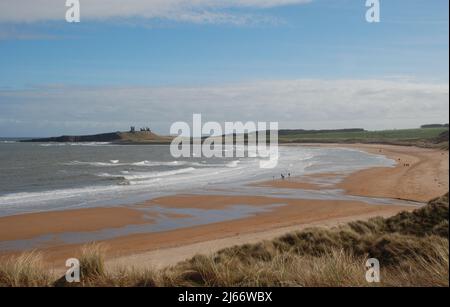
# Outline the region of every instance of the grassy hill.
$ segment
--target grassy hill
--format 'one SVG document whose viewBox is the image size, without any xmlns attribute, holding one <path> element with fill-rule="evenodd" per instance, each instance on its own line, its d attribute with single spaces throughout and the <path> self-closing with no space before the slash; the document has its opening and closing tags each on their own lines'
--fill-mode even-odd
<svg viewBox="0 0 450 307">
<path fill-rule="evenodd" d="M 435 147 L 448 148 L 448 127 L 433 127 L 431 128 L 407 129 L 375 131 L 367 131 L 363 129 L 316 130 L 279 130 L 279 141 L 281 144 L 286 143 L 373 143 L 403 145 L 412 145 L 426 147 Z M 116 132 L 92 135 L 72 136 L 65 136 L 24 140 L 21 142 L 109 142 L 117 144 L 170 144 L 173 139 L 173 136 L 161 136 L 149 131 L 139 131 L 135 132 Z M 223 136 L 218 138 L 224 140 Z"/>
<path fill-rule="evenodd" d="M 133 132 L 135 133 L 127 132 L 122 132 L 118 133 L 120 139 L 115 143 L 128 144 L 168 144 L 172 141 L 173 137 L 169 136 L 161 136 L 156 134 L 152 132 L 145 131 L 143 132 Z"/>
<path fill-rule="evenodd" d="M 173 138 L 169 136 L 161 136 L 149 131 L 138 131 L 134 132 L 115 132 L 91 135 L 65 136 L 45 138 L 31 139 L 23 140 L 20 142 L 110 142 L 116 144 L 121 144 L 125 145 L 130 144 L 170 144 Z"/>
<path fill-rule="evenodd" d="M 397 130 L 369 131 L 363 130 L 338 130 L 332 131 L 328 130 L 322 131 L 285 130 L 279 130 L 279 139 L 280 143 L 380 143 L 404 145 L 410 145 L 425 146 L 429 147 L 447 142 L 448 147 L 448 127 L 439 127 L 437 128 L 401 129 Z"/>
</svg>

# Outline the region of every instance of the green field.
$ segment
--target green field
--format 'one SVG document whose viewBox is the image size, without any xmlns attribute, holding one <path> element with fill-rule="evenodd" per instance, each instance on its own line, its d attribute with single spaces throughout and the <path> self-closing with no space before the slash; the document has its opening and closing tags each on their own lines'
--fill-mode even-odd
<svg viewBox="0 0 450 307">
<path fill-rule="evenodd" d="M 299 142 L 365 142 L 382 142 L 393 143 L 416 142 L 420 141 L 424 142 L 428 141 L 432 141 L 438 138 L 444 132 L 448 131 L 448 128 L 441 127 L 443 128 L 428 128 L 389 130 L 377 131 L 335 131 L 337 132 L 329 131 L 323 132 L 319 131 L 313 132 L 309 131 L 305 132 L 299 131 L 280 130 L 279 137 L 280 142 L 284 143 Z"/>
</svg>

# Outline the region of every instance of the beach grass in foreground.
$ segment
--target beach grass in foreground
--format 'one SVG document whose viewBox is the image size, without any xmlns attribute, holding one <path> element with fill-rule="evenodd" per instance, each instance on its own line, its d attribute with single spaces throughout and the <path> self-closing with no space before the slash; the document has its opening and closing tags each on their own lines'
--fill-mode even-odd
<svg viewBox="0 0 450 307">
<path fill-rule="evenodd" d="M 287 234 L 274 240 L 223 249 L 212 255 L 199 255 L 173 266 L 160 270 L 145 270 L 126 267 L 105 268 L 101 244 L 89 244 L 82 249 L 80 258 L 81 270 L 81 283 L 65 283 L 64 276 L 59 279 L 46 269 L 42 261 L 42 255 L 34 252 L 27 253 L 0 263 L 0 286 L 220 286 L 427 286 L 449 286 L 448 211 L 448 194 L 413 212 L 404 212 L 389 218 L 373 218 L 367 221 L 356 221 L 330 229 L 320 228 L 312 228 L 300 232 Z M 365 262 L 369 257 L 379 259 L 381 266 L 381 283 L 368 283 L 365 278 Z"/>
</svg>

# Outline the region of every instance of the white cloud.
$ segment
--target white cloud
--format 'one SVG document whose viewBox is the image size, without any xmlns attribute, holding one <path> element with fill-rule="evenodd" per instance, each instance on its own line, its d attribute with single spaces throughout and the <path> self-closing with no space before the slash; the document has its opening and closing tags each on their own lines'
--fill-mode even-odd
<svg viewBox="0 0 450 307">
<path fill-rule="evenodd" d="M 80 88 L 54 87 L 15 91 L 5 89 L 0 91 L 0 131 L 26 129 L 29 135 L 96 132 L 125 129 L 131 124 L 148 125 L 161 132 L 167 133 L 172 122 L 179 121 L 192 121 L 192 113 L 202 113 L 204 120 L 227 121 L 278 121 L 281 128 L 337 128 L 360 127 L 370 129 L 399 128 L 416 127 L 425 123 L 442 123 L 448 121 L 449 111 L 449 84 L 433 84 L 394 80 L 282 80 L 280 81 L 266 81 L 229 85 L 197 87 L 140 87 L 118 88 Z M 6 123 L 9 118 L 20 122 L 20 124 Z"/>
<path fill-rule="evenodd" d="M 81 0 L 81 16 L 82 20 L 93 20 L 113 18 L 121 18 L 138 17 L 147 19 L 158 18 L 180 21 L 209 23 L 221 22 L 241 23 L 243 19 L 248 19 L 250 15 L 235 14 L 227 13 L 228 9 L 242 8 L 245 9 L 253 8 L 258 9 L 265 9 L 273 7 L 308 3 L 313 0 L 231 0 L 227 1 L 219 0 L 93 0 L 85 1 Z M 30 22 L 53 20 L 64 20 L 66 9 L 65 4 L 65 0 L 0 0 L 0 22 L 9 22 L 13 23 Z"/>
</svg>

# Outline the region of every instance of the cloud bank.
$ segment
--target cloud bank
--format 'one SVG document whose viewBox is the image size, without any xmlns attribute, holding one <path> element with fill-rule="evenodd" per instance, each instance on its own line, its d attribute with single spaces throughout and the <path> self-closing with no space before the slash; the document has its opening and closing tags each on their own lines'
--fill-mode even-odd
<svg viewBox="0 0 450 307">
<path fill-rule="evenodd" d="M 0 135 L 18 136 L 19 135 L 40 136 L 70 133 L 86 133 L 125 130 L 132 124 L 152 127 L 156 131 L 167 133 L 172 123 L 176 121 L 192 122 L 192 113 L 202 113 L 204 121 L 278 121 L 281 128 L 303 128 L 314 129 L 359 127 L 369 129 L 404 128 L 416 127 L 426 123 L 441 123 L 448 122 L 449 110 L 449 84 L 433 84 L 396 80 L 279 80 L 204 87 L 154 87 L 88 88 L 48 87 L 25 90 L 16 90 L 0 89 Z"/>
<path fill-rule="evenodd" d="M 127 18 L 136 17 L 148 19 L 158 18 L 184 22 L 205 23 L 243 23 L 251 19 L 251 15 L 245 14 L 231 13 L 230 10 L 265 9 L 282 6 L 304 4 L 313 0 L 230 0 L 226 1 L 220 0 L 110 0 L 81 0 L 80 3 L 82 20 L 102 20 L 112 18 Z M 27 23 L 52 20 L 64 20 L 66 11 L 65 0 L 1 0 L 0 5 L 0 23 Z"/>
</svg>

